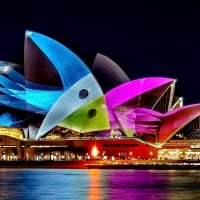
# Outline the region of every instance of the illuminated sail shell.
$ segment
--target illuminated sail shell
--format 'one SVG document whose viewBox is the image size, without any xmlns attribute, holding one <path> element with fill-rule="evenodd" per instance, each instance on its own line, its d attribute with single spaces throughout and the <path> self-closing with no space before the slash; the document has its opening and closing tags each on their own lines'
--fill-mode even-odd
<svg viewBox="0 0 200 200">
<path fill-rule="evenodd" d="M 2 72 L 2 76 L 0 73 L 0 81 L 2 86 L 0 89 L 2 93 L 0 97 L 0 105 L 7 108 L 9 107 L 15 109 L 10 113 L 3 112 L 1 116 L 1 125 L 15 126 L 18 122 L 23 127 L 23 122 L 30 118 L 30 124 L 31 130 L 35 133 L 31 133 L 31 137 L 39 139 L 49 132 L 52 129 L 57 126 L 72 127 L 71 118 L 79 118 L 73 124 L 73 129 L 82 132 L 95 131 L 101 129 L 110 129 L 107 110 L 105 103 L 104 95 L 101 88 L 89 69 L 79 57 L 69 49 L 62 44 L 51 38 L 42 34 L 26 30 L 24 50 L 24 64 L 23 73 L 19 74 L 12 66 L 14 64 L 4 62 L 0 63 L 0 69 Z M 16 110 L 26 113 L 20 118 L 16 119 Z M 3 121 L 7 121 L 6 125 Z"/>
<path fill-rule="evenodd" d="M 149 121 L 151 115 L 149 113 L 145 121 L 144 119 L 142 123 L 138 118 L 139 112 L 141 116 L 142 109 L 139 107 L 149 107 L 155 103 L 166 89 L 174 80 L 169 78 L 161 77 L 150 77 L 148 78 L 144 78 L 135 80 L 122 84 L 106 93 L 105 96 L 110 118 L 111 124 L 111 128 L 115 129 L 117 125 L 123 131 L 126 136 L 131 137 L 135 134 L 137 135 L 144 130 L 149 131 L 157 130 L 160 123 L 160 119 L 155 119 L 159 121 L 155 127 L 155 120 L 152 118 L 152 125 Z M 152 93 L 157 94 L 153 96 L 153 102 L 147 102 L 143 101 L 143 98 L 148 95 L 151 95 Z M 132 115 L 128 115 L 128 113 L 132 113 Z"/>
<path fill-rule="evenodd" d="M 102 126 L 101 129 L 105 129 L 109 128 L 106 106 L 104 100 L 103 93 L 99 85 L 87 66 L 85 65 L 83 61 L 76 56 L 73 52 L 63 45 L 53 39 L 38 33 L 32 32 L 27 32 L 26 35 L 25 50 L 28 49 L 27 51 L 31 53 L 25 53 L 25 68 L 28 64 L 28 70 L 32 65 L 33 61 L 36 65 L 35 60 L 35 55 L 41 53 L 45 55 L 43 58 L 41 55 L 41 59 L 45 59 L 45 63 L 50 63 L 50 69 L 54 69 L 53 72 L 57 71 L 61 81 L 62 85 L 63 92 L 53 103 L 45 117 L 40 127 L 36 138 L 40 138 L 48 132 L 59 124 L 66 127 L 71 126 L 67 118 L 74 113 L 81 118 L 86 118 L 87 122 L 86 125 L 84 120 L 79 120 L 75 128 L 77 131 L 81 132 L 96 131 L 95 124 L 88 123 L 92 118 L 92 121 L 98 120 L 99 123 L 102 122 Z M 33 73 L 31 69 L 25 73 L 28 78 L 28 81 L 36 80 L 41 85 L 40 79 L 42 79 L 42 76 L 40 78 L 31 74 L 38 74 L 38 76 L 43 74 L 39 74 L 39 68 L 36 72 L 33 67 Z M 99 113 L 91 118 L 89 114 L 94 109 L 101 114 L 101 118 L 97 117 Z M 46 99 L 47 103 L 49 98 L 52 95 L 50 91 L 49 94 L 46 94 Z M 45 65 L 44 73 L 48 72 L 47 65 Z M 78 110 L 84 110 L 84 106 L 86 110 L 85 112 L 81 112 Z M 36 53 L 30 51 L 31 49 L 36 51 Z M 100 97 L 102 101 L 97 101 Z M 48 84 L 48 80 L 44 83 Z M 87 124 L 90 126 L 87 129 Z M 30 56 L 33 55 L 33 58 Z M 81 128 L 84 126 L 84 129 Z M 38 63 L 42 63 L 41 61 Z M 56 85 L 57 87 L 60 85 Z M 83 113 L 85 114 L 83 117 Z"/>
<path fill-rule="evenodd" d="M 164 119 L 163 117 L 161 128 L 160 126 L 159 138 L 158 136 L 159 140 L 160 143 L 164 143 L 166 142 L 174 135 L 185 126 L 191 122 L 191 121 L 200 116 L 200 104 L 191 104 L 193 105 L 189 105 L 178 108 L 164 114 Z"/>
</svg>

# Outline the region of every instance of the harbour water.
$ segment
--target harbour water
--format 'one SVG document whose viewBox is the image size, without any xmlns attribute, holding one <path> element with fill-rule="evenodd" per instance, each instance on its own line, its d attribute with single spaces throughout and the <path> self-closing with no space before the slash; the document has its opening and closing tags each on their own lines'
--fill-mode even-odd
<svg viewBox="0 0 200 200">
<path fill-rule="evenodd" d="M 110 170 L 89 170 L 67 169 L 6 169 L 2 168 L 0 171 L 0 199 L 5 200 L 48 200 L 95 200 L 183 200 L 200 200 L 200 171 L 196 170 Z"/>
</svg>

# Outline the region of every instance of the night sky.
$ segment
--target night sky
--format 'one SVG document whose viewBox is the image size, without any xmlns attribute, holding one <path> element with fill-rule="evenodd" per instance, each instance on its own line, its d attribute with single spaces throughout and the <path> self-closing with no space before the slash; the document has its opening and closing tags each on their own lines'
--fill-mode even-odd
<svg viewBox="0 0 200 200">
<path fill-rule="evenodd" d="M 72 1 L 73 3 L 66 1 L 57 1 L 41 4 L 42 1 L 30 1 L 20 4 L 20 0 L 14 3 L 6 2 L 4 6 L 1 5 L 0 14 L 0 60 L 9 61 L 23 65 L 24 43 L 25 30 L 30 30 L 44 34 L 58 41 L 68 47 L 75 53 L 90 67 L 92 66 L 96 53 L 100 53 L 109 57 L 119 65 L 128 75 L 132 79 L 154 76 L 160 76 L 178 79 L 175 94 L 184 97 L 184 104 L 200 103 L 200 72 L 200 9 L 194 1 L 173 1 L 173 3 L 162 3 L 165 1 L 122 1 L 122 3 L 117 3 L 117 1 L 93 1 L 93 3 L 86 1 Z"/>
</svg>

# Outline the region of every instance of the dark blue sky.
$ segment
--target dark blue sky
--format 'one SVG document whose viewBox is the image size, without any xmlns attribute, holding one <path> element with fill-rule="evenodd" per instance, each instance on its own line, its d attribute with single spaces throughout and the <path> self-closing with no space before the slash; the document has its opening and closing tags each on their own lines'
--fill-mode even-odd
<svg viewBox="0 0 200 200">
<path fill-rule="evenodd" d="M 90 67 L 91 67 L 96 54 L 98 52 L 108 56 L 121 66 L 131 79 L 153 76 L 161 76 L 174 78 L 178 79 L 175 94 L 184 97 L 185 104 L 200 103 L 200 94 L 199 90 L 200 82 L 200 58 L 200 9 L 194 1 L 173 1 L 173 3 L 163 3 L 163 1 L 139 1 L 136 4 L 135 1 L 123 1 L 120 3 L 111 0 L 109 1 L 93 1 L 93 3 L 86 1 L 74 1 L 70 3 L 67 1 L 57 1 L 53 3 L 44 3 L 33 1 L 24 4 L 10 3 L 6 2 L 7 5 L 1 6 L 0 19 L 0 60 L 4 60 L 21 64 L 23 64 L 23 58 L 24 38 L 25 30 L 32 30 L 49 36 L 62 43 L 74 52 Z"/>
</svg>

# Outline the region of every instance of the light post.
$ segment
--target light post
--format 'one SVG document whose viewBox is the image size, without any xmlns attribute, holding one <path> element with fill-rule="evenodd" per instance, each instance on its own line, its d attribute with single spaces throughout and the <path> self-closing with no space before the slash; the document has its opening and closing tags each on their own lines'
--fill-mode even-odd
<svg viewBox="0 0 200 200">
<path fill-rule="evenodd" d="M 150 151 L 150 159 L 152 159 L 153 153 L 154 152 Z"/>
<path fill-rule="evenodd" d="M 132 152 L 129 152 L 130 160 L 132 160 Z"/>
<path fill-rule="evenodd" d="M 26 153 L 26 159 L 28 162 L 29 157 L 28 153 Z"/>
<path fill-rule="evenodd" d="M 43 160 L 43 153 L 41 153 L 41 160 Z"/>
</svg>

